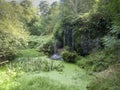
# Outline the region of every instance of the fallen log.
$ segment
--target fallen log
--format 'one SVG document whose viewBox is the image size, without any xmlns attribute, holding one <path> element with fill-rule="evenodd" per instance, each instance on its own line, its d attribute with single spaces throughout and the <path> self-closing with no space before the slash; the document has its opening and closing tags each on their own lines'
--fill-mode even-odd
<svg viewBox="0 0 120 90">
<path fill-rule="evenodd" d="M 6 61 L 0 62 L 0 65 L 2 65 L 9 62 L 7 59 Z"/>
</svg>

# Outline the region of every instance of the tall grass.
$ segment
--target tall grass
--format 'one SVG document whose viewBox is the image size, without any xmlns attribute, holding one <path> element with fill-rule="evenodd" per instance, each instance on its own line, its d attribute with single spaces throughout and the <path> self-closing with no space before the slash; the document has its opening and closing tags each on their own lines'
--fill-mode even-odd
<svg viewBox="0 0 120 90">
<path fill-rule="evenodd" d="M 49 59 L 45 57 L 32 57 L 34 58 L 30 57 L 32 58 L 26 57 L 21 57 L 23 58 L 18 58 L 14 61 L 7 65 L 7 67 L 11 70 L 20 71 L 29 72 L 44 71 L 48 71 L 46 72 L 55 70 L 58 71 L 63 71 L 64 66 L 63 66 L 62 62 L 54 61 Z"/>
<path fill-rule="evenodd" d="M 102 75 L 96 78 L 89 86 L 88 90 L 120 90 L 120 65 L 118 66 L 117 64 L 117 68 L 115 65 L 115 67 L 111 67 L 112 70 L 107 70 L 103 73 L 102 74 Z"/>
<path fill-rule="evenodd" d="M 48 78 L 46 78 L 34 75 L 28 75 L 30 76 L 27 75 L 25 76 L 24 76 L 18 79 L 17 82 L 18 84 L 15 86 L 10 86 L 9 90 L 77 90 L 76 87 L 72 86 L 69 86 L 63 85 L 55 81 L 51 80 Z"/>
</svg>

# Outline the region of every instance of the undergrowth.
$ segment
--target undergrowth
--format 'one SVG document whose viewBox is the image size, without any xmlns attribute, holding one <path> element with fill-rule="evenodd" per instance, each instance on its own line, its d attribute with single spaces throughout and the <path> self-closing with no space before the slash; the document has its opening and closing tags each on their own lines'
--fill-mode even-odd
<svg viewBox="0 0 120 90">
<path fill-rule="evenodd" d="M 79 59 L 77 63 L 78 66 L 84 69 L 88 70 L 92 71 L 91 70 L 95 72 L 99 72 L 105 70 L 106 69 L 111 65 L 115 64 L 117 62 L 113 54 L 105 55 L 107 54 L 103 51 L 98 52 L 94 53 L 93 53 L 85 57 L 79 56 L 79 58 L 77 59 Z"/>
<path fill-rule="evenodd" d="M 102 75 L 97 77 L 93 82 L 89 85 L 88 90 L 120 90 L 120 65 L 116 65 L 113 67 L 111 67 L 112 71 L 111 70 L 107 70 L 103 73 L 101 73 Z"/>
<path fill-rule="evenodd" d="M 17 80 L 16 81 L 18 84 L 17 85 L 12 87 L 12 85 L 9 90 L 75 90 L 73 89 L 78 90 L 74 88 L 77 88 L 73 86 L 69 86 L 63 85 L 62 84 L 48 78 L 42 77 L 38 75 L 39 76 L 35 75 L 24 75 L 24 76 L 20 78 Z"/>
<path fill-rule="evenodd" d="M 45 55 L 41 52 L 38 52 L 38 51 L 34 49 L 31 49 L 27 48 L 29 49 L 19 50 L 19 52 L 17 56 L 20 57 L 38 57 L 43 56 Z"/>
<path fill-rule="evenodd" d="M 34 58 L 30 57 L 32 58 L 26 57 L 22 57 L 24 58 L 18 58 L 14 61 L 7 65 L 7 68 L 10 68 L 8 69 L 18 71 L 31 72 L 46 71 L 46 72 L 55 70 L 58 71 L 63 71 L 64 66 L 63 66 L 62 62 L 53 61 L 45 57 L 32 57 Z"/>
</svg>

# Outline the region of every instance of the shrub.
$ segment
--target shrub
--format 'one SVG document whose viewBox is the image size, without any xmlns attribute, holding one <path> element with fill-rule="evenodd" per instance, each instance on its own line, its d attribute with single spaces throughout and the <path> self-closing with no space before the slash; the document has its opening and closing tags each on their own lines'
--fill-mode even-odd
<svg viewBox="0 0 120 90">
<path fill-rule="evenodd" d="M 64 61 L 74 63 L 76 62 L 77 55 L 76 52 L 64 51 L 62 54 L 62 56 L 64 60 Z"/>
<path fill-rule="evenodd" d="M 99 72 L 104 70 L 107 69 L 110 64 L 113 64 L 110 62 L 114 61 L 111 59 L 113 59 L 111 55 L 110 57 L 109 54 L 107 57 L 104 51 L 102 51 L 100 52 L 93 53 L 86 57 L 80 57 L 78 61 L 77 60 L 77 64 L 78 66 L 87 70 L 91 70 L 95 72 Z"/>
<path fill-rule="evenodd" d="M 90 60 L 83 57 L 80 57 L 78 61 L 77 60 L 77 65 L 82 68 L 84 69 L 88 69 L 89 67 L 90 66 L 91 66 L 93 62 Z"/>
<path fill-rule="evenodd" d="M 23 23 L 21 19 L 20 21 L 20 16 L 24 13 L 20 14 L 22 13 L 18 11 L 22 11 L 23 9 L 16 5 L 16 7 L 13 7 L 12 4 L 7 2 L 3 0 L 0 0 L 0 11 L 3 12 L 5 11 L 5 13 L 1 13 L 0 16 L 1 20 L 0 25 L 0 61 L 3 60 L 10 60 L 14 58 L 16 54 L 18 49 L 21 48 L 25 47 L 27 45 L 28 37 L 29 36 L 28 32 L 25 27 L 27 26 L 23 25 Z M 6 6 L 8 7 L 5 7 Z M 16 12 L 17 11 L 19 12 Z"/>
<path fill-rule="evenodd" d="M 35 42 L 33 41 L 37 42 L 37 45 L 33 46 L 36 47 L 37 51 L 42 52 L 44 52 L 44 54 L 49 55 L 49 56 L 53 54 L 54 52 L 54 40 L 52 35 L 45 35 L 43 36 L 39 36 L 41 37 L 35 36 L 33 37 L 37 38 L 32 41 Z"/>
<path fill-rule="evenodd" d="M 45 54 L 50 56 L 51 55 L 54 53 L 54 45 L 53 47 L 54 44 L 52 40 L 49 41 L 44 44 L 43 45 L 43 46 L 39 48 L 39 51 L 43 51 L 44 53 Z"/>
</svg>

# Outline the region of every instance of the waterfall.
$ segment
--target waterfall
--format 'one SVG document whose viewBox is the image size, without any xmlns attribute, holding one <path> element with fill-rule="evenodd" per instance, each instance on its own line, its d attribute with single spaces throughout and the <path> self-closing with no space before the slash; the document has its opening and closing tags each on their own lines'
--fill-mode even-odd
<svg viewBox="0 0 120 90">
<path fill-rule="evenodd" d="M 58 53 L 57 52 L 57 40 L 55 40 L 54 47 L 54 54 Z"/>
<path fill-rule="evenodd" d="M 63 33 L 63 46 L 64 48 L 66 44 L 67 45 L 70 47 L 71 47 L 72 50 L 74 50 L 74 30 L 65 30 L 64 28 Z"/>
<path fill-rule="evenodd" d="M 66 42 L 65 44 L 66 34 L 66 30 L 64 30 L 63 33 L 64 34 L 63 39 L 63 48 L 65 48 Z"/>
<path fill-rule="evenodd" d="M 91 41 L 89 40 L 87 34 L 86 36 L 82 36 L 81 39 L 81 48 L 83 49 L 82 54 L 83 55 L 88 55 L 90 50 L 89 44 L 90 46 L 89 42 Z"/>
<path fill-rule="evenodd" d="M 57 46 L 57 39 L 55 39 L 54 48 L 54 53 L 51 57 L 51 59 L 58 60 L 62 60 L 62 57 L 59 53 Z"/>
<path fill-rule="evenodd" d="M 74 30 L 72 30 L 72 50 L 74 50 Z"/>
</svg>

